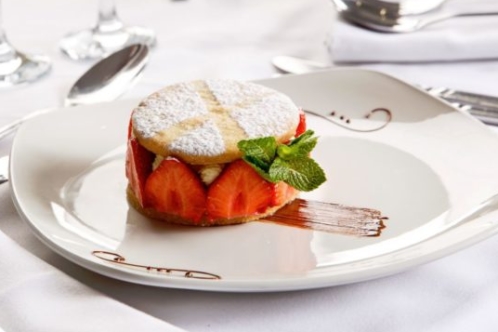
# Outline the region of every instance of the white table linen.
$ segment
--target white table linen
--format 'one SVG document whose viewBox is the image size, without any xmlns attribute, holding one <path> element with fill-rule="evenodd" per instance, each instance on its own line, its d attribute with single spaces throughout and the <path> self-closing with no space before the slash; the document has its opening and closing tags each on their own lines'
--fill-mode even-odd
<svg viewBox="0 0 498 332">
<path fill-rule="evenodd" d="M 348 23 L 342 20 L 337 20 L 329 37 L 328 46 L 332 57 L 336 63 L 379 62 L 420 62 L 476 60 L 498 59 L 498 15 L 491 16 L 477 16 L 461 17 L 436 23 L 414 33 L 384 33 L 365 29 Z M 464 11 L 473 11 L 478 10 L 498 13 L 498 2 L 494 0 L 448 0 L 441 9 L 447 12 L 459 10 Z M 426 14 L 422 17 L 433 14 Z"/>
<path fill-rule="evenodd" d="M 0 232 L 0 249 L 1 255 L 0 270 L 0 323 L 6 331 L 109 331 L 118 330 L 124 332 L 128 331 L 132 332 L 140 330 L 148 331 L 181 332 L 182 330 L 104 295 L 70 277 L 29 253 L 12 240 Z"/>
<path fill-rule="evenodd" d="M 498 301 L 498 240 L 491 238 L 463 251 L 397 275 L 356 284 L 306 291 L 254 294 L 219 293 L 147 287 L 114 280 L 86 270 L 62 258 L 43 245 L 20 219 L 10 199 L 8 186 L 3 184 L 0 188 L 0 230 L 27 251 L 83 284 L 107 296 L 164 321 L 189 331 L 449 331 L 494 331 L 498 325 L 498 316 L 495 312 Z M 158 45 L 151 55 L 151 61 L 138 85 L 122 98 L 143 96 L 168 83 L 197 78 L 219 77 L 239 79 L 261 79 L 276 75 L 270 63 L 272 56 L 284 54 L 325 61 L 329 58 L 324 43 L 335 19 L 333 10 L 328 0 L 279 0 L 275 1 L 253 0 L 191 0 L 181 1 L 149 0 L 145 2 L 122 0 L 117 2 L 119 15 L 127 22 L 153 27 L 158 34 Z M 59 105 L 72 82 L 88 67 L 90 63 L 76 63 L 66 58 L 57 50 L 57 42 L 66 33 L 91 24 L 96 18 L 96 2 L 52 0 L 3 1 L 6 31 L 11 41 L 24 51 L 38 51 L 48 53 L 54 61 L 53 70 L 47 77 L 34 84 L 0 91 L 0 126 L 35 109 Z M 445 86 L 498 95 L 498 61 L 489 61 L 423 65 L 381 64 L 363 66 L 385 72 L 414 83 L 437 86 Z M 12 139 L 0 140 L 0 156 L 8 153 Z M 6 321 L 0 319 L 0 327 L 7 328 Z M 0 260 L 10 253 L 1 251 Z"/>
</svg>

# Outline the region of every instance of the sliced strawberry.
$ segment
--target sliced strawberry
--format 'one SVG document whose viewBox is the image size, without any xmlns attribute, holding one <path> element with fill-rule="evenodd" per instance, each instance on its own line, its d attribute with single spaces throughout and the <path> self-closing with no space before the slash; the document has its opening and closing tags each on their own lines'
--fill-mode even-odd
<svg viewBox="0 0 498 332">
<path fill-rule="evenodd" d="M 280 206 L 287 202 L 293 197 L 297 194 L 298 190 L 293 187 L 282 181 L 275 184 L 272 184 L 273 192 L 271 205 L 274 206 Z"/>
<path fill-rule="evenodd" d="M 307 127 L 306 122 L 306 116 L 304 112 L 305 111 L 300 110 L 299 119 L 299 123 L 296 129 L 295 136 L 296 137 L 298 137 L 305 132 Z"/>
<path fill-rule="evenodd" d="M 273 190 L 272 184 L 262 178 L 252 167 L 242 160 L 238 160 L 228 165 L 213 183 L 209 187 L 207 197 L 207 207 L 208 219 L 213 220 L 220 219 L 237 218 L 249 216 L 264 212 L 271 203 Z"/>
<path fill-rule="evenodd" d="M 206 192 L 203 184 L 195 172 L 184 163 L 176 159 L 169 158 L 162 161 L 160 165 L 154 170 L 146 181 L 145 190 L 145 198 L 147 205 L 160 212 L 175 215 L 185 219 L 197 222 L 203 217 L 206 206 Z"/>
<path fill-rule="evenodd" d="M 152 165 L 155 155 L 140 145 L 136 139 L 130 139 L 128 142 L 126 157 L 126 174 L 131 188 L 141 206 L 144 206 L 144 190 L 146 181 L 152 170 Z"/>
</svg>

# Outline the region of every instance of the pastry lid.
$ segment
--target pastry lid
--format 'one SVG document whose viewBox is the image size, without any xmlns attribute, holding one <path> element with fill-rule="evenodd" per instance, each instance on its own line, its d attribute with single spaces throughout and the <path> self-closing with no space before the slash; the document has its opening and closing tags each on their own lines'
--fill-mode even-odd
<svg viewBox="0 0 498 332">
<path fill-rule="evenodd" d="M 242 157 L 237 145 L 240 140 L 262 137 L 273 136 L 280 142 L 285 142 L 294 136 L 299 120 L 299 109 L 289 97 L 275 90 L 254 83 L 229 80 L 214 79 L 209 80 L 185 82 L 167 86 L 144 99 L 133 111 L 132 116 L 133 134 L 144 147 L 158 155 L 177 157 L 191 164 L 227 163 Z"/>
</svg>

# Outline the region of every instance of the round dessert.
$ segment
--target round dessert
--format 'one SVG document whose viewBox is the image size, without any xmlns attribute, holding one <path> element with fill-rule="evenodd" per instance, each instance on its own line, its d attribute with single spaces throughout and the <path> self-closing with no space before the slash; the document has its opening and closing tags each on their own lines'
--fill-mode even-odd
<svg viewBox="0 0 498 332">
<path fill-rule="evenodd" d="M 296 198 L 300 190 L 315 187 L 324 181 L 323 171 L 319 170 L 323 179 L 316 179 L 316 165 L 308 156 L 316 141 L 306 129 L 304 113 L 284 94 L 258 84 L 228 80 L 206 80 L 181 83 L 169 86 L 145 98 L 132 112 L 129 128 L 126 161 L 126 175 L 129 181 L 127 196 L 132 206 L 141 213 L 149 217 L 173 223 L 202 226 L 223 225 L 246 222 L 268 216 Z M 311 179 L 295 178 L 293 167 L 311 169 Z"/>
</svg>

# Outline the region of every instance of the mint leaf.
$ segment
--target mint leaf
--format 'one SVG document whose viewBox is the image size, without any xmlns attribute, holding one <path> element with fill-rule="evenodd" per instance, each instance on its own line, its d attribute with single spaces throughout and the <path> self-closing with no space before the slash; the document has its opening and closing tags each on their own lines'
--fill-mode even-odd
<svg viewBox="0 0 498 332">
<path fill-rule="evenodd" d="M 316 188 L 326 181 L 326 177 L 324 172 L 314 160 L 308 157 L 305 157 L 297 159 L 287 160 L 277 157 L 272 164 L 269 171 L 269 175 L 273 182 L 283 181 L 295 188 L 301 191 L 310 191 Z"/>
<path fill-rule="evenodd" d="M 268 172 L 271 165 L 268 166 L 264 164 L 261 167 L 261 161 L 255 158 L 253 158 L 249 156 L 243 156 L 242 159 L 246 162 L 262 177 L 266 180 L 270 182 L 274 182 L 274 180 L 269 176 Z"/>
<path fill-rule="evenodd" d="M 313 137 L 314 133 L 315 132 L 311 130 L 307 130 L 299 136 L 291 141 L 289 145 L 291 146 L 294 145 L 301 144 L 301 143 L 306 141 Z"/>
<path fill-rule="evenodd" d="M 317 138 L 313 137 L 314 131 L 308 130 L 300 136 L 289 143 L 289 145 L 282 145 L 278 146 L 277 152 L 278 156 L 285 160 L 289 160 L 301 158 L 308 157 L 311 151 L 313 150 L 317 143 Z"/>
<path fill-rule="evenodd" d="M 242 158 L 266 180 L 274 183 L 283 181 L 301 191 L 310 191 L 316 188 L 321 184 L 326 181 L 325 173 L 314 160 L 308 157 L 310 153 L 317 143 L 317 138 L 313 136 L 314 132 L 309 130 L 287 144 L 277 144 L 275 137 L 266 137 L 240 141 L 237 146 L 243 154 Z"/>
<path fill-rule="evenodd" d="M 307 131 L 297 138 L 290 143 L 290 147 L 294 150 L 296 157 L 301 157 L 308 156 L 311 151 L 313 150 L 317 143 L 317 137 L 313 137 L 314 133 L 312 130 L 307 130 Z"/>
<path fill-rule="evenodd" d="M 275 157 L 277 148 L 277 143 L 274 137 L 263 137 L 265 138 L 260 138 L 248 140 L 243 140 L 239 142 L 237 146 L 244 156 L 244 159 L 252 164 L 256 165 L 263 170 L 267 172 L 269 168 Z"/>
<path fill-rule="evenodd" d="M 313 130 L 309 129 L 297 137 L 292 140 L 288 145 L 299 144 L 299 142 L 304 141 L 312 137 L 315 133 Z"/>
</svg>

